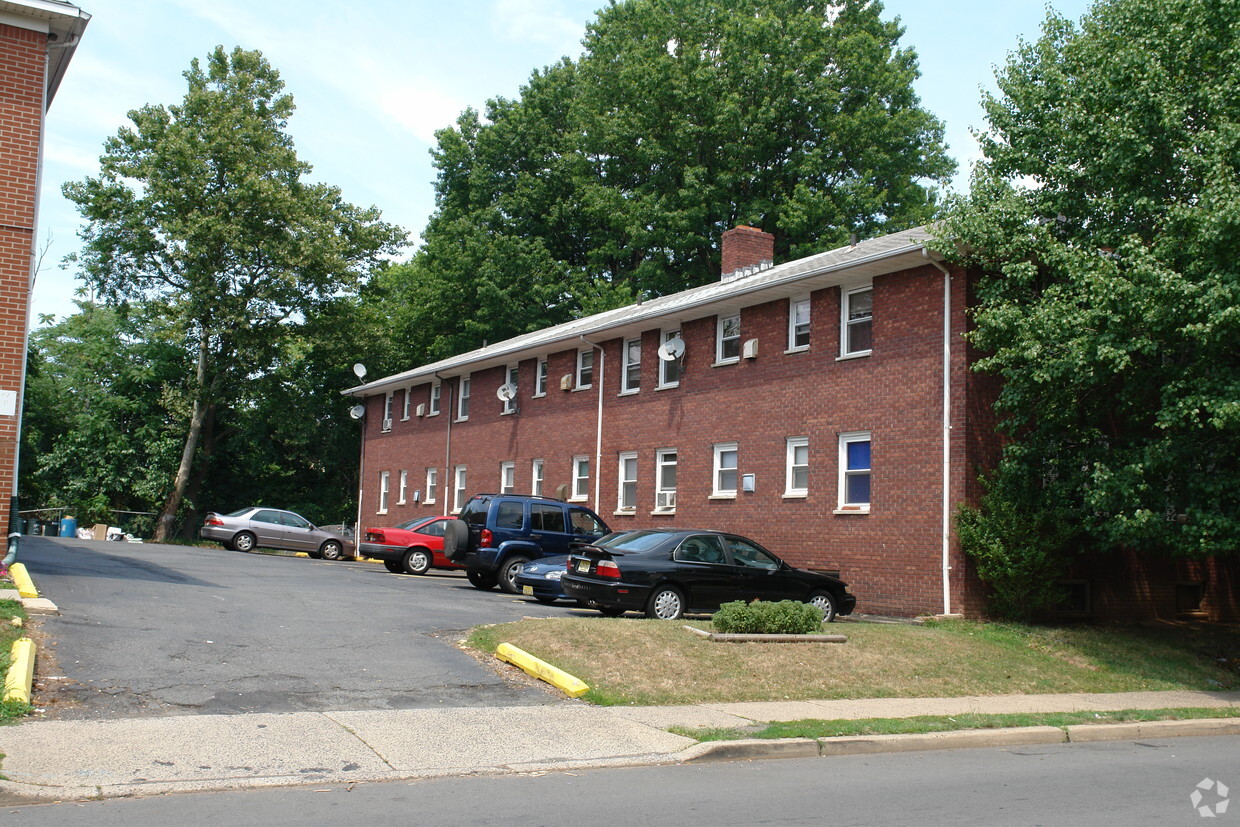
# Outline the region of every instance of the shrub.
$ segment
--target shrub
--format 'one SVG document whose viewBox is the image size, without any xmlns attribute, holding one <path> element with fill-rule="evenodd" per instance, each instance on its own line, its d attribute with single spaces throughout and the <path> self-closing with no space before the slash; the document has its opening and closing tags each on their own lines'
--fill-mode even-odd
<svg viewBox="0 0 1240 827">
<path fill-rule="evenodd" d="M 751 603 L 736 601 L 723 604 L 711 619 L 715 630 L 721 633 L 770 634 L 806 634 L 820 631 L 823 619 L 823 612 L 812 605 L 790 600 L 771 602 L 756 600 Z"/>
</svg>

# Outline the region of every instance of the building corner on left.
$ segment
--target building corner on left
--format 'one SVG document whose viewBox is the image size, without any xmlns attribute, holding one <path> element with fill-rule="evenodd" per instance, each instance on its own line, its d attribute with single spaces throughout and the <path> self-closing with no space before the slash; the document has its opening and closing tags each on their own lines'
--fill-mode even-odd
<svg viewBox="0 0 1240 827">
<path fill-rule="evenodd" d="M 0 0 L 0 157 L 6 160 L 0 168 L 0 526 L 7 528 L 8 546 L 6 565 L 16 555 L 18 498 L 18 467 L 31 294 L 35 275 L 39 200 L 45 133 L 45 115 L 73 58 L 91 16 L 75 4 L 58 0 Z"/>
</svg>

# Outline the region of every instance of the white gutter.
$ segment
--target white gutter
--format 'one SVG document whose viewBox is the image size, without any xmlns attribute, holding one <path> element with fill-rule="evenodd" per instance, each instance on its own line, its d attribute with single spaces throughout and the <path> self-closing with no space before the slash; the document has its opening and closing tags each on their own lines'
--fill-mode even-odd
<svg viewBox="0 0 1240 827">
<path fill-rule="evenodd" d="M 593 508 L 596 514 L 599 513 L 599 505 L 602 470 L 601 448 L 603 428 L 603 392 L 605 357 L 605 352 L 601 346 L 587 339 L 582 335 L 580 339 L 590 345 L 599 352 L 598 377 L 598 398 L 596 420 L 596 445 L 594 483 Z"/>
<path fill-rule="evenodd" d="M 950 469 L 951 420 L 950 413 L 951 301 L 951 290 L 952 278 L 948 269 L 930 255 L 929 249 L 923 247 L 923 254 L 929 262 L 944 274 L 943 314 L 943 372 L 942 427 L 942 497 L 941 550 L 943 605 L 943 615 L 951 615 L 950 564 Z"/>
</svg>

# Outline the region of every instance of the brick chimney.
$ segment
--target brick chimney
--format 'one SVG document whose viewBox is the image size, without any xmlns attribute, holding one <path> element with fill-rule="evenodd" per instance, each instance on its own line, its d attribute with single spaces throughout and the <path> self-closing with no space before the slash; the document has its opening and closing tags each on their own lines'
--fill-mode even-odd
<svg viewBox="0 0 1240 827">
<path fill-rule="evenodd" d="M 768 268 L 773 265 L 774 236 L 754 227 L 741 225 L 722 233 L 722 280 L 727 281 L 743 277 Z"/>
</svg>

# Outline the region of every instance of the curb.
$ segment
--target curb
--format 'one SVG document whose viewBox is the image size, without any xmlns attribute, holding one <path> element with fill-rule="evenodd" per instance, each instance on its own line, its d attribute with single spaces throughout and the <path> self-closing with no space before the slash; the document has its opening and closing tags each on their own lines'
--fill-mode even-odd
<svg viewBox="0 0 1240 827">
<path fill-rule="evenodd" d="M 15 562 L 9 568 L 10 575 L 22 598 L 37 598 L 40 596 L 23 563 Z"/>
<path fill-rule="evenodd" d="M 15 641 L 11 647 L 12 661 L 5 678 L 3 701 L 15 700 L 26 704 L 30 704 L 36 650 L 33 641 L 29 638 L 22 638 Z"/>
<path fill-rule="evenodd" d="M 570 697 L 575 698 L 579 697 L 589 689 L 588 685 L 575 676 L 563 671 L 508 643 L 500 643 L 495 652 L 495 658 L 515 665 L 530 675 L 554 686 Z"/>
</svg>

